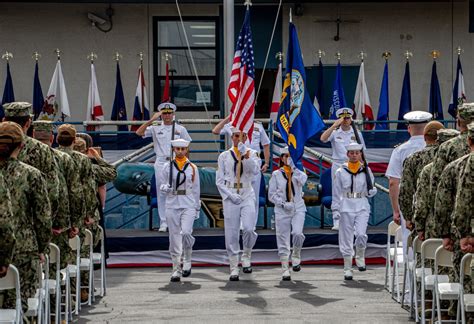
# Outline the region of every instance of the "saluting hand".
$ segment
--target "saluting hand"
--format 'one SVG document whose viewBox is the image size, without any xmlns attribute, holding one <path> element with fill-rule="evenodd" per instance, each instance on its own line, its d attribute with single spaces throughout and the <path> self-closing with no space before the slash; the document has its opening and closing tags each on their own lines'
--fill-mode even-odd
<svg viewBox="0 0 474 324">
<path fill-rule="evenodd" d="M 162 115 L 162 114 L 161 110 L 160 112 L 156 112 L 152 117 L 153 122 L 154 121 L 158 120 L 161 115 Z"/>
<path fill-rule="evenodd" d="M 340 126 L 344 120 L 344 119 L 345 118 L 341 117 L 340 118 L 336 120 L 333 124 L 334 129 L 335 128 Z"/>
</svg>

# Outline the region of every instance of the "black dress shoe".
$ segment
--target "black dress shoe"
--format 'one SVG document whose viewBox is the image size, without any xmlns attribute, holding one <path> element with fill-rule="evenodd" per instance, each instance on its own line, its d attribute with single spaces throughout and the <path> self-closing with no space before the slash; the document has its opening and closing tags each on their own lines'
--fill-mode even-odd
<svg viewBox="0 0 474 324">
<path fill-rule="evenodd" d="M 292 268 L 294 272 L 299 272 L 301 270 L 301 266 L 299 265 L 295 265 L 297 266 L 293 266 Z"/>
<path fill-rule="evenodd" d="M 351 280 L 354 278 L 351 276 L 344 276 L 344 280 Z"/>
<path fill-rule="evenodd" d="M 171 277 L 170 281 L 173 282 L 180 282 L 180 277 Z"/>
<path fill-rule="evenodd" d="M 237 275 L 231 275 L 229 279 L 231 281 L 239 281 L 239 276 Z"/>
<path fill-rule="evenodd" d="M 284 281 L 291 281 L 291 277 L 289 276 L 283 276 L 282 279 Z"/>
<path fill-rule="evenodd" d="M 183 270 L 182 276 L 185 277 L 189 277 L 191 274 L 191 269 L 189 270 Z"/>
<path fill-rule="evenodd" d="M 362 266 L 364 267 L 358 267 L 358 270 L 361 272 L 366 271 L 366 266 Z"/>
<path fill-rule="evenodd" d="M 252 267 L 243 267 L 243 272 L 246 273 L 252 273 L 253 269 L 252 271 Z"/>
</svg>

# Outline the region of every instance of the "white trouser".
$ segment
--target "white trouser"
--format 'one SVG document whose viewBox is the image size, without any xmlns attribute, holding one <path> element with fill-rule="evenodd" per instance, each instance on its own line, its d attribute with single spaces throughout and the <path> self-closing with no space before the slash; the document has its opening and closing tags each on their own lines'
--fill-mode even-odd
<svg viewBox="0 0 474 324">
<path fill-rule="evenodd" d="M 333 161 L 332 163 L 331 170 L 332 188 L 332 197 L 335 197 L 335 188 L 334 184 L 335 180 L 335 176 L 336 172 L 343 163 L 344 162 Z M 333 221 L 335 221 L 339 220 L 338 217 L 334 217 L 333 215 Z M 336 215 L 338 215 L 337 213 Z M 332 206 L 331 207 L 332 209 Z"/>
<path fill-rule="evenodd" d="M 354 254 L 354 235 L 355 237 L 355 244 L 356 248 L 360 248 L 365 249 L 367 245 L 367 241 L 368 237 L 366 233 L 368 223 L 369 215 L 369 211 L 362 211 L 360 212 L 340 212 L 341 216 L 339 222 L 339 249 L 343 257 L 352 257 Z"/>
<path fill-rule="evenodd" d="M 254 200 L 250 198 L 245 199 L 238 205 L 233 204 L 228 198 L 223 201 L 224 223 L 225 231 L 225 239 L 226 249 L 229 257 L 238 256 L 240 252 L 239 235 L 240 237 L 240 226 L 242 222 L 243 233 L 242 238 L 244 249 L 252 249 L 254 246 L 258 236 L 255 230 L 256 223 L 255 212 L 255 207 Z"/>
<path fill-rule="evenodd" d="M 256 200 L 255 201 L 255 209 L 256 211 L 255 216 L 256 218 L 255 223 L 257 223 L 259 212 L 259 201 L 260 185 L 262 174 L 260 171 L 254 178 L 254 181 L 252 181 L 252 185 L 255 195 Z"/>
<path fill-rule="evenodd" d="M 290 241 L 290 232 L 293 237 L 292 242 L 294 247 L 301 248 L 305 239 L 303 232 L 304 223 L 305 219 L 305 211 L 289 212 L 279 209 L 275 209 L 275 220 L 276 234 L 278 250 L 278 254 L 280 257 L 284 256 L 289 257 L 291 248 Z"/>
<path fill-rule="evenodd" d="M 160 162 L 156 161 L 154 165 L 155 174 L 156 182 L 157 196 L 157 200 L 158 214 L 160 222 L 160 227 L 163 226 L 167 226 L 166 215 L 166 194 L 161 191 L 160 188 L 161 184 L 162 184 L 160 180 L 161 176 L 160 175 L 162 171 L 163 166 L 165 162 Z"/>
<path fill-rule="evenodd" d="M 196 214 L 196 210 L 193 208 L 184 208 L 180 209 L 166 209 L 166 216 L 169 232 L 169 250 L 171 257 L 179 257 L 182 255 L 183 249 L 192 249 L 195 239 L 192 235 L 193 229 L 193 225 L 195 218 Z"/>
</svg>

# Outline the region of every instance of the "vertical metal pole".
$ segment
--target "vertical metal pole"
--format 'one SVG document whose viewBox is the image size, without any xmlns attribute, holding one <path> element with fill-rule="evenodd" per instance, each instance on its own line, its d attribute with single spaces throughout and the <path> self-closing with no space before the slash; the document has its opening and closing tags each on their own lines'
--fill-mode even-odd
<svg viewBox="0 0 474 324">
<path fill-rule="evenodd" d="M 224 20 L 224 80 L 223 82 L 225 90 L 227 87 L 230 77 L 233 62 L 234 50 L 234 0 L 223 0 Z M 227 91 L 224 90 L 224 103 L 225 109 L 223 117 L 227 116 L 230 112 L 230 101 L 226 95 Z"/>
</svg>

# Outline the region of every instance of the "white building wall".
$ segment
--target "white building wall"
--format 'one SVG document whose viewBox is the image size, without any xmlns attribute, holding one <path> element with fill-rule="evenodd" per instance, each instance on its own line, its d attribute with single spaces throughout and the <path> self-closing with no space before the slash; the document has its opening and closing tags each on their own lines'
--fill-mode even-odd
<svg viewBox="0 0 474 324">
<path fill-rule="evenodd" d="M 414 53 L 411 63 L 412 100 L 414 109 L 427 109 L 431 68 L 430 50 L 437 49 L 442 53 L 438 61 L 438 69 L 445 112 L 449 101 L 456 61 L 455 49 L 460 44 L 465 50 L 462 58 L 468 99 L 474 98 L 474 80 L 472 76 L 474 48 L 473 35 L 468 33 L 468 1 L 455 1 L 453 16 L 450 2 L 397 3 L 325 4 L 304 4 L 304 16 L 292 17 L 298 29 L 305 65 L 309 66 L 317 62 L 315 52 L 322 48 L 327 54 L 323 60 L 325 64 L 335 64 L 334 52 L 341 51 L 343 64 L 359 64 L 358 51 L 363 50 L 367 53 L 366 64 L 366 78 L 372 103 L 376 113 L 383 69 L 382 51 L 389 50 L 392 54 L 389 63 L 390 102 L 391 118 L 395 119 L 397 115 L 405 62 L 403 52 L 409 49 Z M 121 63 L 122 78 L 129 119 L 133 112 L 133 101 L 137 81 L 138 51 L 146 53 L 144 65 L 150 99 L 153 92 L 152 67 L 153 41 L 152 16 L 168 15 L 177 16 L 175 5 L 115 4 L 114 29 L 108 33 L 103 33 L 91 27 L 86 16 L 87 12 L 103 13 L 107 5 L 97 4 L 28 4 L 0 3 L 0 52 L 11 51 L 14 55 L 11 65 L 16 100 L 32 101 L 34 61 L 31 57 L 34 51 L 41 52 L 40 77 L 44 94 L 46 94 L 56 60 L 53 50 L 59 47 L 63 52 L 61 60 L 72 112 L 72 120 L 85 120 L 88 86 L 90 75 L 89 61 L 86 57 L 92 50 L 97 54 L 96 69 L 101 97 L 106 119 L 110 118 L 115 86 L 115 65 L 113 54 L 118 50 L 123 56 Z M 218 16 L 219 10 L 217 5 L 181 5 L 183 16 L 198 15 Z M 336 23 L 314 23 L 318 19 L 335 19 L 338 11 L 343 19 L 356 19 L 362 22 L 354 24 L 342 24 L 340 32 L 341 39 L 338 43 L 332 39 L 336 29 Z M 283 44 L 286 51 L 288 13 L 289 7 L 283 10 Z M 3 91 L 6 67 L 0 63 L 0 91 Z M 203 117 L 202 113 L 198 114 L 186 113 L 186 117 L 196 116 Z M 412 40 L 406 40 L 407 33 L 412 36 Z"/>
</svg>

